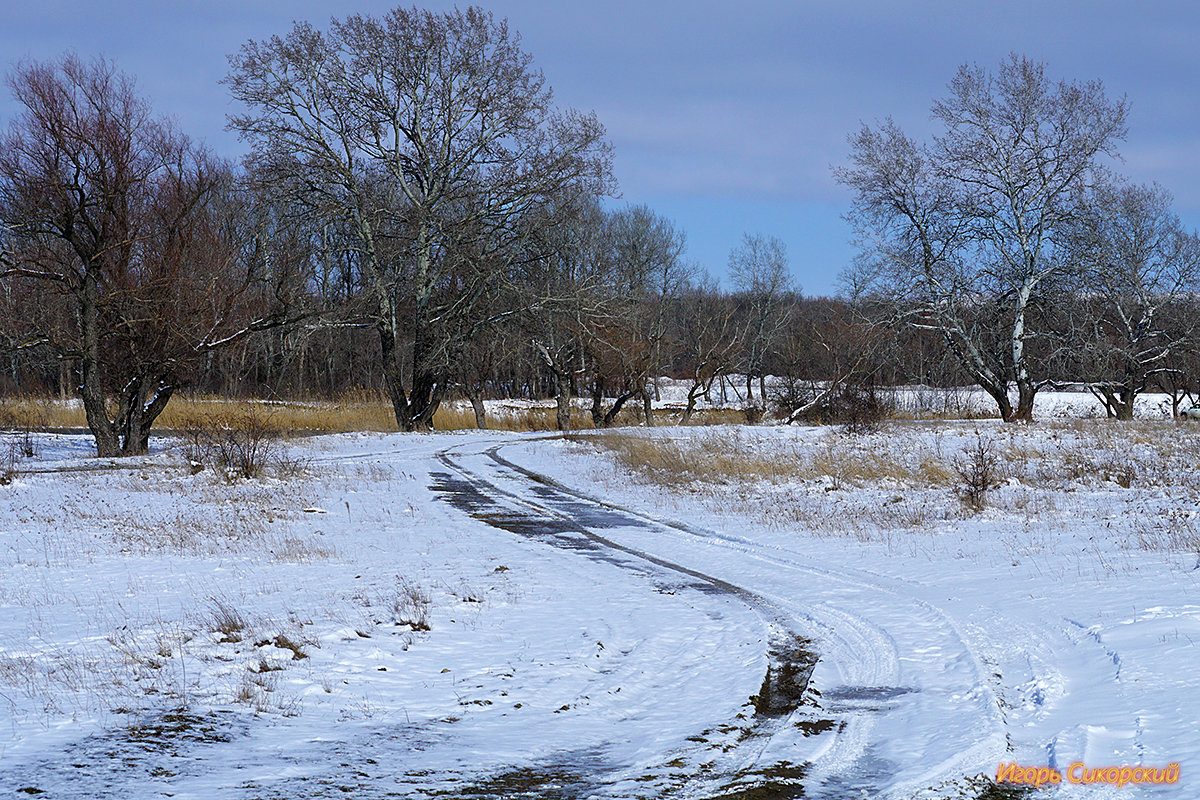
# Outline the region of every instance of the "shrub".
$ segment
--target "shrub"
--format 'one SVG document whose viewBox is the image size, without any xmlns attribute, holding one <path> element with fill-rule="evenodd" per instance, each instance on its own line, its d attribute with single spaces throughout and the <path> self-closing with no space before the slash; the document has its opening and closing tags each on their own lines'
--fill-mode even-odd
<svg viewBox="0 0 1200 800">
<path fill-rule="evenodd" d="M 893 416 L 895 412 L 895 403 L 893 399 L 881 393 L 872 381 L 864 380 L 846 382 L 806 411 L 802 418 L 810 423 L 842 425 L 842 432 L 852 435 L 874 432 L 881 422 Z"/>
<path fill-rule="evenodd" d="M 185 443 L 183 453 L 193 466 L 193 471 L 199 471 L 205 464 L 212 463 L 230 479 L 259 477 L 268 465 L 279 459 L 287 474 L 303 470 L 300 463 L 280 459 L 275 453 L 281 432 L 272 422 L 269 414 L 264 414 L 246 404 L 233 410 L 206 414 L 188 419 L 183 428 Z"/>
<path fill-rule="evenodd" d="M 999 483 L 1000 478 L 999 471 L 1000 461 L 994 444 L 977 434 L 974 446 L 967 449 L 954 460 L 954 468 L 962 482 L 958 492 L 966 504 L 977 511 L 984 507 L 986 499 L 986 494 Z"/>
</svg>

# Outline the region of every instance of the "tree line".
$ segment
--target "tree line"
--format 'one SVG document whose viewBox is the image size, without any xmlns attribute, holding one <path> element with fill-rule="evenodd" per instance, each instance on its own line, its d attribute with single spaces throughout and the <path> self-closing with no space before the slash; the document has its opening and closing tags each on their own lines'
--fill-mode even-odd
<svg viewBox="0 0 1200 800">
<path fill-rule="evenodd" d="M 1181 396 L 1192 389 L 1199 247 L 1172 212 L 1165 190 L 1124 183 L 1100 163 L 1124 133 L 1125 103 L 1108 100 L 1099 84 L 1050 83 L 1041 65 L 1013 56 L 994 74 L 965 66 L 934 111 L 946 131 L 929 143 L 914 142 L 889 121 L 852 135 L 850 164 L 836 174 L 855 196 L 850 215 L 862 248 L 840 299 L 805 298 L 791 276 L 786 248 L 774 237 L 748 234 L 729 256 L 730 289 L 723 289 L 687 258 L 685 232 L 647 206 L 615 207 L 610 144 L 596 115 L 555 106 L 543 76 L 506 22 L 476 8 L 440 13 L 399 7 L 380 18 L 352 14 L 321 31 L 302 21 L 285 35 L 247 42 L 231 59 L 226 87 L 245 110 L 229 120 L 251 151 L 240 165 L 218 158 L 156 115 L 112 62 L 69 55 L 48 63 L 22 61 L 7 78 L 22 109 L 0 140 L 0 391 L 57 390 L 79 396 L 101 456 L 143 453 L 155 418 L 180 389 L 244 396 L 330 397 L 361 389 L 385 393 L 400 430 L 429 429 L 438 405 L 451 396 L 470 399 L 483 426 L 487 397 L 556 398 L 558 428 L 570 430 L 575 398 L 585 398 L 593 425 L 607 426 L 632 402 L 650 423 L 659 375 L 689 380 L 685 420 L 715 390 L 739 404 L 798 418 L 880 383 L 979 384 L 1006 420 L 1031 420 L 1035 392 L 1057 380 L 1086 381 L 1113 416 L 1129 416 L 1135 396 L 1157 382 Z"/>
</svg>

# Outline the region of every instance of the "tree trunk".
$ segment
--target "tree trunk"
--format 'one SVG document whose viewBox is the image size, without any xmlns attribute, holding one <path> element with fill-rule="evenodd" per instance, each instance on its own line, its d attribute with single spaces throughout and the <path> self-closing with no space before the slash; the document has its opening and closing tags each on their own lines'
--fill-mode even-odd
<svg viewBox="0 0 1200 800">
<path fill-rule="evenodd" d="M 616 398 L 612 407 L 603 415 L 603 427 L 607 428 L 613 423 L 626 402 L 634 397 L 640 390 L 631 390 L 620 395 Z"/>
<path fill-rule="evenodd" d="M 570 432 L 571 426 L 571 382 L 569 376 L 564 372 L 555 372 L 556 385 L 557 423 L 558 430 L 564 433 Z"/>
<path fill-rule="evenodd" d="M 1006 422 L 1011 422 L 1015 421 L 1014 411 L 1006 387 L 998 386 L 1000 387 L 984 385 L 980 387 L 996 402 L 1001 419 Z"/>
<path fill-rule="evenodd" d="M 392 324 L 385 312 L 377 321 L 377 330 L 380 341 L 384 382 L 392 406 L 398 429 L 402 431 L 411 430 L 411 426 L 408 400 L 403 388 L 401 371 L 397 360 L 398 356 Z"/>
<path fill-rule="evenodd" d="M 410 417 L 406 430 L 410 431 L 414 430 L 429 431 L 433 430 L 433 417 L 440 403 L 444 390 L 444 383 L 432 372 L 428 370 L 422 370 L 415 375 L 409 401 Z"/>
<path fill-rule="evenodd" d="M 173 395 L 174 386 L 165 380 L 155 380 L 139 379 L 137 394 L 122 401 L 128 405 L 131 413 L 119 419 L 122 443 L 122 456 L 144 455 L 148 453 L 148 441 L 154 422 L 163 411 Z M 153 399 L 148 399 L 147 386 L 156 386 Z"/>
<path fill-rule="evenodd" d="M 62 358 L 59 362 L 58 386 L 60 402 L 65 405 L 71 392 L 70 388 L 72 371 L 69 362 Z"/>
<path fill-rule="evenodd" d="M 1028 381 L 1023 381 L 1018 383 L 1017 387 L 1018 393 L 1018 406 L 1012 414 L 1012 418 L 1006 421 L 1031 423 L 1033 420 L 1033 413 L 1036 390 L 1036 387 Z"/>
<path fill-rule="evenodd" d="M 606 413 L 603 409 L 603 403 L 604 385 L 602 381 L 597 381 L 593 387 L 593 394 L 591 412 L 593 423 L 597 428 L 606 428 L 612 425 L 624 405 L 644 389 L 635 389 L 624 392 L 615 399 L 613 405 Z"/>
<path fill-rule="evenodd" d="M 94 437 L 98 457 L 116 457 L 120 455 L 120 444 L 117 433 L 108 415 L 105 401 L 101 373 L 98 299 L 99 293 L 96 276 L 88 270 L 85 274 L 80 313 L 83 342 L 81 364 L 82 377 L 81 396 L 88 425 Z"/>
<path fill-rule="evenodd" d="M 602 407 L 603 399 L 603 382 L 599 380 L 593 383 L 592 392 L 591 416 L 594 427 L 598 428 L 602 428 L 606 426 Z"/>
<path fill-rule="evenodd" d="M 651 396 L 648 390 L 644 388 L 641 392 L 644 418 L 646 427 L 652 427 L 655 425 L 652 405 Z"/>
<path fill-rule="evenodd" d="M 688 424 L 695 409 L 697 399 L 705 393 L 705 388 L 699 378 L 696 378 L 689 390 L 687 396 L 687 403 L 680 420 L 680 424 Z"/>
<path fill-rule="evenodd" d="M 1119 391 L 1114 398 L 1114 410 L 1116 419 L 1122 421 L 1131 421 L 1134 417 L 1134 408 L 1138 392 L 1130 385 L 1121 386 Z"/>
<path fill-rule="evenodd" d="M 1032 423 L 1034 402 L 1037 388 L 1030 376 L 1025 347 L 1026 327 L 1026 311 L 1036 284 L 1035 279 L 1027 278 L 1017 294 L 1015 315 L 1011 336 L 1011 356 L 1018 396 L 1018 404 L 1011 421 Z"/>
<path fill-rule="evenodd" d="M 477 429 L 485 430 L 488 428 L 486 417 L 486 411 L 484 403 L 481 397 L 477 392 L 469 398 L 472 405 L 475 416 Z"/>
</svg>

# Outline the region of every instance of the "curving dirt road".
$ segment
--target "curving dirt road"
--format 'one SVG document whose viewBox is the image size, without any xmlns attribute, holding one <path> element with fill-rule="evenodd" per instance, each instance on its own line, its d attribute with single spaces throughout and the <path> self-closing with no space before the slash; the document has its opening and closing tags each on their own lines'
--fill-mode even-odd
<svg viewBox="0 0 1200 800">
<path fill-rule="evenodd" d="M 735 600 L 756 612 L 762 629 L 741 631 L 746 640 L 762 640 L 770 666 L 771 691 L 743 719 L 705 720 L 689 751 L 665 742 L 660 764 L 608 764 L 608 776 L 592 776 L 584 796 L 606 796 L 614 786 L 628 797 L 630 776 L 644 788 L 641 796 L 906 797 L 939 787 L 945 797 L 972 790 L 957 778 L 991 770 L 1007 751 L 1003 710 L 988 681 L 989 675 L 948 617 L 929 603 L 907 594 L 903 583 L 849 567 L 830 569 L 803 563 L 794 553 L 760 546 L 746 539 L 618 506 L 552 480 L 504 456 L 505 444 L 452 447 L 437 456 L 447 470 L 434 476 L 433 489 L 459 510 L 504 531 L 641 574 L 648 592 L 668 589 L 690 604 L 714 597 Z M 714 629 L 728 621 L 717 612 Z"/>
</svg>

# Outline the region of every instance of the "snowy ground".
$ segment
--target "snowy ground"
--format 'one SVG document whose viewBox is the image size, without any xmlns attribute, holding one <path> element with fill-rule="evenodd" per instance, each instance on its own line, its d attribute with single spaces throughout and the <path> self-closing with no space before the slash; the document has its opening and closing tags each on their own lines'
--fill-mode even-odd
<svg viewBox="0 0 1200 800">
<path fill-rule="evenodd" d="M 629 470 L 593 441 L 497 433 L 323 436 L 289 445 L 305 471 L 229 482 L 208 469 L 195 473 L 167 441 L 137 461 L 97 461 L 84 437 L 42 435 L 37 454 L 0 493 L 0 788 L 14 796 L 87 797 L 978 797 L 999 763 L 1058 767 L 1180 764 L 1177 786 L 1053 789 L 1047 796 L 1193 797 L 1200 793 L 1200 669 L 1200 563 L 1197 555 L 1198 435 L 1172 423 L 1051 422 L 1019 428 L 983 423 L 906 423 L 851 439 L 830 428 L 666 428 L 628 433 L 677 443 L 685 460 L 716 451 L 762 455 L 800 468 L 721 481 L 698 473 L 665 487 Z M 961 501 L 954 465 L 982 440 L 1004 459 L 1003 482 L 975 509 Z"/>
<path fill-rule="evenodd" d="M 919 417 L 940 416 L 959 418 L 968 416 L 997 417 L 996 405 L 989 396 L 977 387 L 955 387 L 901 386 L 880 389 L 883 398 L 889 399 L 900 413 Z M 1038 417 L 1073 419 L 1106 417 L 1103 405 L 1081 386 L 1074 391 L 1043 390 L 1037 394 L 1036 408 Z M 714 384 L 707 398 L 700 397 L 696 408 L 740 408 L 746 405 L 744 376 Z M 658 390 L 656 407 L 668 410 L 682 410 L 686 405 L 690 381 L 660 377 L 657 382 Z M 1134 414 L 1141 419 L 1171 419 L 1171 401 L 1169 395 L 1157 392 L 1146 392 L 1137 397 Z M 768 376 L 766 383 L 769 396 L 773 396 L 783 388 L 783 379 Z M 753 388 L 755 401 L 759 403 L 759 384 L 755 380 Z"/>
</svg>

